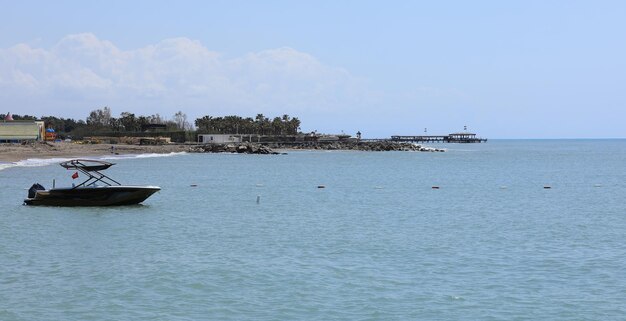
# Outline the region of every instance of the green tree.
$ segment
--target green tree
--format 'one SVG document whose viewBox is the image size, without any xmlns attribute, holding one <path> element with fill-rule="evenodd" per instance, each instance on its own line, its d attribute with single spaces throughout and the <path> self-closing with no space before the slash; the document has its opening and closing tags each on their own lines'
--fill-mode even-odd
<svg viewBox="0 0 626 321">
<path fill-rule="evenodd" d="M 92 110 L 86 120 L 87 125 L 88 125 L 94 129 L 109 129 L 110 122 L 111 118 L 111 111 L 109 107 L 106 106 L 101 109 Z"/>
<path fill-rule="evenodd" d="M 134 113 L 126 112 L 121 112 L 119 120 L 125 131 L 130 132 L 135 132 L 140 131 L 141 128 L 136 117 Z"/>
<path fill-rule="evenodd" d="M 290 135 L 296 135 L 299 133 L 300 125 L 300 121 L 297 117 L 293 117 L 289 122 L 289 126 L 288 126 Z"/>
<path fill-rule="evenodd" d="M 180 130 L 186 130 L 191 129 L 191 125 L 187 120 L 187 115 L 181 111 L 177 111 L 179 112 L 175 113 L 173 121 L 176 127 Z"/>
</svg>

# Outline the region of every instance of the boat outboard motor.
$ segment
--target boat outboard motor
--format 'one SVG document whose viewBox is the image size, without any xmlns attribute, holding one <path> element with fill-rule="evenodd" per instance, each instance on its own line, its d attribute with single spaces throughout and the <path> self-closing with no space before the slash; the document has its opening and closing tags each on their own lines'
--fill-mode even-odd
<svg viewBox="0 0 626 321">
<path fill-rule="evenodd" d="M 28 198 L 34 198 L 38 190 L 45 190 L 45 188 L 41 185 L 38 183 L 36 183 L 32 185 L 28 192 Z"/>
</svg>

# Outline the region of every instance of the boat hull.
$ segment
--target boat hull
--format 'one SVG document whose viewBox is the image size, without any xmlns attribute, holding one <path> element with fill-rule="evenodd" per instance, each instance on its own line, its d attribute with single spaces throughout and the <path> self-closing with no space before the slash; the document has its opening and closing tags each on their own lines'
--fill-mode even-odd
<svg viewBox="0 0 626 321">
<path fill-rule="evenodd" d="M 41 191 L 37 191 L 35 197 L 24 199 L 25 205 L 44 206 L 70 206 L 74 207 L 79 206 L 109 206 L 132 205 L 137 204 L 142 202 L 156 192 L 160 190 L 160 187 L 154 186 L 103 186 L 99 187 L 61 188 Z"/>
</svg>

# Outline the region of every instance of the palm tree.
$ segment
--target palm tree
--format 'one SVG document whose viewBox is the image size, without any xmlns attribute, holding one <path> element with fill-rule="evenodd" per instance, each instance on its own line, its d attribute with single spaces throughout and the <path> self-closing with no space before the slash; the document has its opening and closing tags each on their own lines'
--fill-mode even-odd
<svg viewBox="0 0 626 321">
<path fill-rule="evenodd" d="M 300 125 L 300 121 L 297 117 L 293 117 L 289 122 L 289 127 L 288 125 L 289 131 L 289 133 L 293 135 L 297 135 L 299 130 Z"/>
</svg>

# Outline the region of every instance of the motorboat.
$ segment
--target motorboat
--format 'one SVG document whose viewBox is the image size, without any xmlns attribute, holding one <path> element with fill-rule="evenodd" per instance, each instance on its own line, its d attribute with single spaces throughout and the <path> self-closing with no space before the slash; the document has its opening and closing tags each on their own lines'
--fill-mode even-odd
<svg viewBox="0 0 626 321">
<path fill-rule="evenodd" d="M 153 194 L 161 189 L 157 186 L 143 186 L 123 185 L 111 178 L 101 172 L 116 164 L 99 160 L 75 159 L 59 163 L 67 170 L 76 170 L 71 178 L 78 178 L 78 171 L 82 173 L 88 178 L 83 182 L 72 187 L 56 188 L 54 187 L 48 190 L 38 183 L 33 184 L 28 192 L 28 197 L 24 201 L 24 205 L 67 206 L 108 206 L 131 205 L 141 203 Z"/>
</svg>

